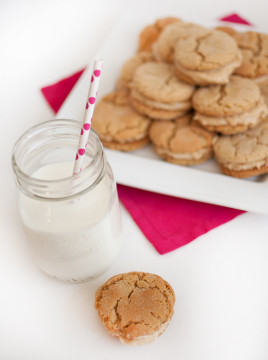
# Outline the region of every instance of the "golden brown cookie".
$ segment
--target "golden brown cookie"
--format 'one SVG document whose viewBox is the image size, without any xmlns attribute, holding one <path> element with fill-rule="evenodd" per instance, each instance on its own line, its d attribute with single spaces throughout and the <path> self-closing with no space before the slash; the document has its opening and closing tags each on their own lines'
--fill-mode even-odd
<svg viewBox="0 0 268 360">
<path fill-rule="evenodd" d="M 175 295 L 171 286 L 159 276 L 152 274 L 140 272 L 131 272 L 114 276 L 99 288 L 96 293 L 95 307 L 102 322 L 109 332 L 114 336 L 118 337 L 123 343 L 135 345 L 139 345 L 153 342 L 156 338 L 164 332 L 172 317 L 175 300 Z"/>
<path fill-rule="evenodd" d="M 179 80 L 178 80 L 173 71 L 173 67 L 169 64 L 149 62 L 138 67 L 134 74 L 131 93 L 131 100 L 132 104 L 137 111 L 148 116 L 153 119 L 166 120 L 173 119 L 186 113 L 191 109 L 191 104 L 190 99 L 194 91 L 194 87 Z"/>
<path fill-rule="evenodd" d="M 221 166 L 223 172 L 228 175 L 240 178 L 245 178 L 266 173 L 268 172 L 268 120 L 265 120 L 258 126 L 243 133 L 227 136 L 219 137 L 214 146 L 215 156 Z"/>
<path fill-rule="evenodd" d="M 126 92 L 116 91 L 105 96 L 96 107 L 93 118 L 92 125 L 99 136 L 104 146 L 113 149 L 125 151 L 131 151 L 145 146 L 149 141 L 148 132 L 151 121 L 144 116 L 137 113 L 130 105 L 128 96 Z"/>
<path fill-rule="evenodd" d="M 236 70 L 235 68 L 235 73 L 241 76 L 253 79 L 260 85 L 268 84 L 268 35 L 256 32 L 251 31 L 245 32 L 238 32 L 232 28 L 226 27 L 219 27 L 218 30 L 225 32 L 232 36 L 235 39 L 242 54 L 242 63 Z"/>
<path fill-rule="evenodd" d="M 183 39 L 179 39 L 176 44 L 174 56 L 175 72 L 180 79 L 189 83 L 204 86 L 214 84 L 225 84 L 229 82 L 229 77 L 237 67 L 241 65 L 242 57 L 240 51 L 234 39 L 230 36 L 223 32 L 215 30 L 206 30 L 206 32 L 202 31 L 200 34 L 196 33 Z"/>
<path fill-rule="evenodd" d="M 136 68 L 144 63 L 155 60 L 153 58 L 152 52 L 144 51 L 136 54 L 125 62 L 123 65 L 119 79 L 117 82 L 116 87 L 117 90 L 128 90 L 132 81 Z"/>
<path fill-rule="evenodd" d="M 261 95 L 259 87 L 251 80 L 237 76 L 232 76 L 229 83 L 225 85 L 218 85 L 200 88 L 195 93 L 192 100 L 193 107 L 196 111 L 193 119 L 204 127 L 211 131 L 216 131 L 225 134 L 234 134 L 238 132 L 245 131 L 249 128 L 253 128 L 267 116 L 268 110 Z"/>
<path fill-rule="evenodd" d="M 179 39 L 184 39 L 195 34 L 206 34 L 207 30 L 203 27 L 199 25 L 190 23 L 186 23 L 181 21 L 177 21 L 169 25 L 163 30 L 159 36 L 157 41 L 153 47 L 153 52 L 156 60 L 166 62 L 173 63 L 174 57 L 174 49 L 176 44 Z"/>
<path fill-rule="evenodd" d="M 177 18 L 173 17 L 167 17 L 156 20 L 154 24 L 146 26 L 141 32 L 139 36 L 138 52 L 139 51 L 152 51 L 152 47 L 155 42 L 164 28 L 175 21 L 179 22 L 181 21 Z"/>
<path fill-rule="evenodd" d="M 202 163 L 213 155 L 213 143 L 216 139 L 216 134 L 212 133 L 197 125 L 190 123 L 190 116 L 185 116 L 174 121 L 154 121 L 150 128 L 149 135 L 155 150 L 160 156 L 169 162 L 182 165 L 194 165 Z"/>
</svg>

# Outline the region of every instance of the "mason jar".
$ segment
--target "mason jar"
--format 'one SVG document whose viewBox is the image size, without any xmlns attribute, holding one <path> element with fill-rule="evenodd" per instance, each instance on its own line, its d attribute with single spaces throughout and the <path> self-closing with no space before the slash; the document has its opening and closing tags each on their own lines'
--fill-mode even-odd
<svg viewBox="0 0 268 360">
<path fill-rule="evenodd" d="M 47 121 L 33 127 L 26 131 L 17 141 L 13 149 L 12 164 L 15 179 L 18 191 L 17 202 L 21 220 L 31 251 L 38 266 L 49 275 L 58 279 L 70 282 L 80 282 L 96 277 L 106 271 L 116 259 L 122 245 L 121 232 L 121 219 L 117 191 L 112 171 L 106 159 L 100 140 L 94 131 L 90 131 L 83 163 L 83 169 L 79 174 L 73 175 L 73 168 L 81 127 L 81 123 L 77 121 L 60 119 Z"/>
</svg>

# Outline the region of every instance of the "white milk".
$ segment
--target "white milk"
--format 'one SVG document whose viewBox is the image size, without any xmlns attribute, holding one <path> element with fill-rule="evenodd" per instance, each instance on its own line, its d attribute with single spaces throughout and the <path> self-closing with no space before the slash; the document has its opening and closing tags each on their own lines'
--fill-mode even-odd
<svg viewBox="0 0 268 360">
<path fill-rule="evenodd" d="M 114 186 L 111 190 L 111 181 L 107 173 L 100 182 L 92 189 L 72 199 L 64 200 L 43 200 L 20 194 L 20 208 L 23 225 L 39 265 L 45 272 L 54 277 L 67 281 L 82 281 L 97 276 L 105 271 L 115 260 L 121 248 L 121 220 L 117 194 Z M 74 163 L 50 164 L 39 169 L 30 176 L 44 180 L 55 180 L 70 176 Z"/>
</svg>

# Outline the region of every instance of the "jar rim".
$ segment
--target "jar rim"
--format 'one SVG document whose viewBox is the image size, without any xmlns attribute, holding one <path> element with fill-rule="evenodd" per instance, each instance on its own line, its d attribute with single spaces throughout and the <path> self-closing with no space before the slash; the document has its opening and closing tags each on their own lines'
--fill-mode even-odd
<svg viewBox="0 0 268 360">
<path fill-rule="evenodd" d="M 24 143 L 28 141 L 36 134 L 46 130 L 53 126 L 53 127 L 58 125 L 74 127 L 80 130 L 83 124 L 79 120 L 65 119 L 51 119 L 35 125 L 26 130 L 16 141 L 13 147 L 12 152 L 12 166 L 15 176 L 22 182 L 26 182 L 31 184 L 31 185 L 40 187 L 48 185 L 57 184 L 61 184 L 65 183 L 72 181 L 74 182 L 79 179 L 84 178 L 89 174 L 92 168 L 100 161 L 103 154 L 103 148 L 98 136 L 95 131 L 91 127 L 90 131 L 88 141 L 93 138 L 96 147 L 96 151 L 94 156 L 90 162 L 85 165 L 79 173 L 70 175 L 70 176 L 53 180 L 46 180 L 35 178 L 25 172 L 18 163 L 16 153 Z M 90 184 L 85 190 L 86 190 L 95 184 Z M 98 180 L 99 176 L 94 180 Z M 75 196 L 79 193 L 75 193 L 74 196 Z M 48 196 L 44 198 L 49 199 Z M 72 197 L 71 195 L 66 197 Z"/>
</svg>

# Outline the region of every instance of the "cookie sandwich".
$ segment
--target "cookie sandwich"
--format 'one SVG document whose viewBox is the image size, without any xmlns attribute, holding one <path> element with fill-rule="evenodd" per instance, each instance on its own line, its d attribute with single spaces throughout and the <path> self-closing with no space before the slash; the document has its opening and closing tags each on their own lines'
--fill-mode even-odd
<svg viewBox="0 0 268 360">
<path fill-rule="evenodd" d="M 210 132 L 203 128 L 195 124 L 192 124 L 190 120 L 192 116 L 185 116 L 174 121 L 154 121 L 150 129 L 149 134 L 155 151 L 164 159 L 169 162 L 182 165 L 196 165 L 204 162 L 213 155 L 213 144 L 217 137 L 215 133 Z"/>
<path fill-rule="evenodd" d="M 251 31 L 245 32 L 239 32 L 229 27 L 219 27 L 218 30 L 225 32 L 232 36 L 236 42 L 242 54 L 242 62 L 240 66 L 235 69 L 235 74 L 245 77 L 253 79 L 257 84 L 261 86 L 268 85 L 268 35 L 256 32 Z"/>
<path fill-rule="evenodd" d="M 223 172 L 228 175 L 240 178 L 246 178 L 267 173 L 268 173 L 268 120 L 265 120 L 258 126 L 243 133 L 232 135 L 219 137 L 214 146 L 215 156 L 219 163 Z"/>
<path fill-rule="evenodd" d="M 144 146 L 149 142 L 148 132 L 151 121 L 146 117 L 138 113 L 130 106 L 128 94 L 127 92 L 119 91 L 115 91 L 105 96 L 95 108 L 94 114 L 92 122 L 92 126 L 99 136 L 104 146 L 115 150 L 130 151 L 135 150 Z"/>
<path fill-rule="evenodd" d="M 192 100 L 193 106 L 196 112 L 194 116 L 194 120 L 209 130 L 219 132 L 223 134 L 233 134 L 245 131 L 258 125 L 268 114 L 268 110 L 260 91 L 259 87 L 252 80 L 240 77 L 241 76 L 232 76 L 229 83 L 225 85 L 218 85 L 199 88 L 195 93 Z"/>
<path fill-rule="evenodd" d="M 165 331 L 172 317 L 175 300 L 175 295 L 171 286 L 159 276 L 152 274 L 140 272 L 131 272 L 114 276 L 105 283 L 97 290 L 95 300 L 95 306 L 101 321 L 109 332 L 112 335 L 119 338 L 125 344 L 139 345 L 153 342 L 155 339 Z"/>
<path fill-rule="evenodd" d="M 173 68 L 170 64 L 149 62 L 138 67 L 134 73 L 131 94 L 131 102 L 133 106 L 138 112 L 147 116 L 150 118 L 160 120 L 167 120 L 174 119 L 187 113 L 191 108 L 191 97 L 194 91 L 194 86 L 185 83 L 177 78 L 173 71 Z"/>
<path fill-rule="evenodd" d="M 186 38 L 178 40 L 175 47 L 174 56 L 175 72 L 178 77 L 182 80 L 192 84 L 204 86 L 214 84 L 225 84 L 229 82 L 230 76 L 237 67 L 240 66 L 242 59 L 241 53 L 234 39 L 226 33 L 220 31 L 207 29 L 204 33 L 204 29 L 198 33 L 191 35 Z"/>
</svg>

